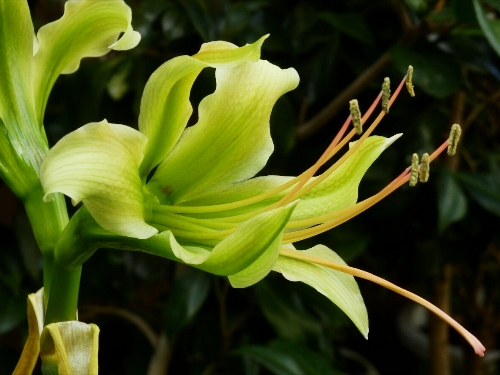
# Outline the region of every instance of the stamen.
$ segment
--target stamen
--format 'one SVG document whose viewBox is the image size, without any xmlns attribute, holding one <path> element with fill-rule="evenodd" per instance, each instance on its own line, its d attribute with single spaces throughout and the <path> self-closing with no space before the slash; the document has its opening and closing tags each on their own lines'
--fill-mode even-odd
<svg viewBox="0 0 500 375">
<path fill-rule="evenodd" d="M 412 156 L 411 171 L 410 183 L 409 184 L 411 187 L 416 186 L 417 182 L 418 182 L 419 170 L 419 160 L 418 156 L 415 152 Z"/>
<path fill-rule="evenodd" d="M 384 80 L 382 87 L 382 94 L 383 92 L 382 99 L 382 107 L 385 113 L 389 113 L 389 100 L 391 92 L 390 87 L 390 79 L 387 77 L 385 77 Z"/>
<path fill-rule="evenodd" d="M 451 156 L 455 155 L 458 143 L 460 139 L 461 133 L 461 129 L 460 125 L 456 124 L 454 124 L 451 129 L 449 137 L 449 142 L 447 154 Z"/>
<path fill-rule="evenodd" d="M 411 97 L 413 97 L 415 96 L 414 87 L 412 83 L 413 69 L 414 68 L 410 65 L 409 65 L 406 77 L 406 86 L 409 93 Z"/>
<path fill-rule="evenodd" d="M 354 128 L 355 128 L 357 134 L 360 135 L 362 134 L 362 130 L 361 113 L 358 102 L 355 98 L 349 102 L 350 106 L 350 112 Z"/>
<path fill-rule="evenodd" d="M 320 265 L 341 272 L 373 282 L 397 293 L 420 304 L 438 316 L 451 326 L 466 339 L 473 348 L 476 354 L 482 357 L 484 356 L 485 348 L 478 339 L 447 314 L 434 305 L 421 297 L 398 286 L 384 279 L 365 271 L 355 268 L 333 262 L 314 255 L 306 254 L 300 251 L 284 248 L 280 248 L 280 256 L 282 256 Z"/>
<path fill-rule="evenodd" d="M 419 180 L 422 184 L 423 183 L 427 182 L 429 178 L 430 167 L 429 158 L 429 154 L 425 152 L 422 156 L 420 168 L 419 173 Z"/>
<path fill-rule="evenodd" d="M 316 226 L 305 229 L 289 232 L 284 234 L 282 243 L 286 244 L 295 242 L 309 238 L 317 235 L 333 228 L 347 221 L 361 213 L 380 201 L 397 189 L 410 180 L 411 174 L 411 167 L 408 167 L 394 180 L 378 193 L 352 206 L 328 215 L 300 221 L 294 221 L 285 227 L 288 229 L 312 225 Z M 449 141 L 448 139 L 429 156 L 429 164 L 448 147 Z"/>
</svg>

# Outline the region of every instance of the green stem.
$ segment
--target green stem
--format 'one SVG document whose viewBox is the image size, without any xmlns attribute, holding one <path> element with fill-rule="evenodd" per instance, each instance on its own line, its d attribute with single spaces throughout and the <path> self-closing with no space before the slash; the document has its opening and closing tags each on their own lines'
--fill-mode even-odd
<svg viewBox="0 0 500 375">
<path fill-rule="evenodd" d="M 30 192 L 23 200 L 28 217 L 32 226 L 36 241 L 41 251 L 43 259 L 44 291 L 45 296 L 49 296 L 52 282 L 52 270 L 54 262 L 54 250 L 59 237 L 68 222 L 68 216 L 64 197 L 60 194 L 54 194 L 54 199 L 49 202 L 43 202 L 43 187 L 39 186 Z"/>
<path fill-rule="evenodd" d="M 46 312 L 44 326 L 53 323 L 73 320 L 77 320 L 76 317 L 80 280 L 82 266 L 70 269 L 64 268 L 56 261 L 54 265 L 52 276 L 52 286 L 49 298 Z"/>
</svg>

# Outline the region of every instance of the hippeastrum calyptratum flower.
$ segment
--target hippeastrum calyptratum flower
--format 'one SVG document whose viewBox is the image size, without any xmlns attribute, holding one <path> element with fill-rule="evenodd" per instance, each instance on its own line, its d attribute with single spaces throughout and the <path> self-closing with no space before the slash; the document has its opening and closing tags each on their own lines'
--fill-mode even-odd
<svg viewBox="0 0 500 375">
<path fill-rule="evenodd" d="M 305 282 L 329 298 L 347 314 L 366 338 L 368 331 L 368 318 L 364 303 L 353 275 L 369 279 L 417 301 L 437 313 L 460 331 L 481 356 L 484 349 L 477 339 L 438 309 L 419 297 L 365 272 L 348 267 L 336 253 L 322 245 L 303 251 L 294 250 L 293 243 L 333 228 L 368 208 L 410 179 L 410 167 L 377 195 L 356 204 L 358 186 L 363 175 L 376 158 L 401 135 L 388 138 L 370 135 L 383 117 L 405 83 L 405 78 L 391 98 L 387 80 L 383 91 L 361 119 L 357 102 L 351 103 L 352 114 L 316 164 L 297 177 L 268 176 L 254 177 L 264 166 L 273 150 L 268 121 L 277 98 L 298 86 L 299 78 L 294 68 L 283 70 L 259 58 L 264 37 L 254 43 L 240 48 L 222 41 L 203 44 L 199 52 L 192 56 L 179 56 L 165 63 L 152 75 L 145 88 L 141 103 L 138 131 L 126 126 L 103 121 L 86 125 L 64 137 L 48 154 L 41 167 L 41 177 L 47 200 L 54 193 L 60 192 L 70 196 L 74 204 L 84 202 L 63 234 L 55 253 L 56 261 L 69 267 L 79 266 L 99 247 L 137 249 L 181 262 L 218 275 L 227 276 L 233 287 L 247 287 L 261 280 L 272 270 L 282 273 L 288 280 Z M 200 71 L 208 67 L 215 68 L 217 89 L 199 104 L 197 125 L 185 128 L 192 112 L 189 96 L 192 85 Z M 383 96 L 385 109 L 357 141 L 349 143 L 349 151 L 323 173 L 314 178 L 318 169 L 359 133 Z M 427 159 L 433 161 L 448 145 L 447 141 Z M 346 135 L 352 116 L 356 127 Z M 65 241 L 71 241 L 72 246 L 64 246 Z"/>
</svg>

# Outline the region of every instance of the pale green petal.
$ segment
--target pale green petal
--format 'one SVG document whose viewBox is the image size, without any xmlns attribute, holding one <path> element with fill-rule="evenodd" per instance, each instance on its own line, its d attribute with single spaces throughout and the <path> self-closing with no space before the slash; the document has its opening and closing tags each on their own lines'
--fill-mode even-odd
<svg viewBox="0 0 500 375">
<path fill-rule="evenodd" d="M 389 138 L 377 136 L 368 137 L 361 145 L 340 167 L 321 183 L 307 194 L 301 198 L 300 202 L 293 214 L 291 220 L 301 220 L 334 212 L 353 205 L 357 202 L 358 196 L 358 187 L 362 178 L 370 166 L 379 156 L 382 152 L 401 136 L 401 133 Z M 352 142 L 350 148 L 356 143 Z"/>
<path fill-rule="evenodd" d="M 228 276 L 229 281 L 232 287 L 237 288 L 245 288 L 258 282 L 268 275 L 274 267 L 279 256 L 279 252 L 281 245 L 282 236 L 277 236 L 270 246 L 263 252 L 261 256 L 248 267 L 238 273 Z"/>
<path fill-rule="evenodd" d="M 27 340 L 20 358 L 16 367 L 12 375 L 30 375 L 32 372 L 38 360 L 40 349 L 40 336 L 43 328 L 44 318 L 44 290 L 42 287 L 39 291 L 28 295 L 28 311 L 27 311 L 29 331 Z"/>
<path fill-rule="evenodd" d="M 358 286 L 353 276 L 318 265 L 283 256 L 280 256 L 273 270 L 282 273 L 285 278 L 291 281 L 300 281 L 309 285 L 328 298 L 342 310 L 353 322 L 366 339 L 368 335 L 368 316 L 366 308 Z M 344 265 L 346 264 L 335 252 L 323 245 L 318 245 L 302 253 L 312 255 Z"/>
<path fill-rule="evenodd" d="M 90 123 L 69 134 L 60 140 L 48 153 L 41 167 L 41 180 L 47 199 L 50 194 L 60 192 L 72 198 L 74 204 L 82 201 L 97 223 L 107 230 L 120 235 L 138 238 L 147 238 L 157 233 L 156 229 L 145 223 L 145 213 L 143 188 L 138 172 L 147 138 L 137 131 L 124 125 L 110 124 L 105 120 L 99 123 Z"/>
<path fill-rule="evenodd" d="M 276 101 L 280 96 L 296 87 L 299 81 L 297 73 L 294 69 L 283 70 L 265 61 L 246 62 L 235 67 L 216 68 L 217 87 L 215 92 L 202 100 L 199 109 L 199 120 L 197 124 L 187 129 L 174 149 L 159 166 L 149 185 L 152 192 L 158 196 L 166 195 L 167 200 L 176 203 L 191 199 L 199 192 L 208 188 L 223 187 L 253 177 L 266 163 L 273 150 L 273 144 L 270 136 L 269 121 L 271 111 Z"/>
<path fill-rule="evenodd" d="M 78 69 L 81 59 L 85 57 L 96 57 L 104 55 L 112 49 L 123 50 L 135 47 L 140 39 L 140 34 L 133 30 L 131 26 L 131 20 L 132 16 L 130 8 L 123 0 L 71 0 L 66 2 L 64 15 L 58 20 L 41 27 L 38 33 L 39 48 L 35 56 L 34 87 L 37 115 L 38 120 L 41 124 L 50 91 L 59 74 L 67 74 L 72 73 Z M 124 33 L 120 40 L 116 41 L 121 33 Z"/>
<path fill-rule="evenodd" d="M 358 196 L 358 187 L 366 171 L 382 152 L 402 135 L 398 134 L 390 138 L 376 136 L 368 137 L 363 143 L 340 167 L 321 183 L 307 194 L 302 197 L 290 220 L 300 220 L 331 213 L 350 206 L 356 203 Z M 233 202 L 253 197 L 275 188 L 288 182 L 293 177 L 275 176 L 259 177 L 234 184 L 224 188 L 211 188 L 200 192 L 191 200 L 183 202 L 182 205 L 191 206 L 215 205 Z M 251 205 L 225 211 L 195 215 L 202 218 L 223 217 L 247 213 L 272 204 L 280 200 L 288 190 Z M 356 143 L 352 141 L 351 146 Z"/>
<path fill-rule="evenodd" d="M 181 246 L 176 240 L 173 234 L 169 231 L 165 231 L 158 236 L 168 236 L 171 249 L 175 256 L 180 259 L 185 263 L 195 265 L 203 263 L 210 255 L 210 251 L 199 247 L 189 246 Z"/>
<path fill-rule="evenodd" d="M 23 0 L 0 0 L 0 118 L 4 123 L 11 143 L 19 156 L 37 171 L 45 153 L 48 148 L 44 137 L 40 132 L 39 124 L 37 124 L 32 84 L 33 56 L 33 38 L 34 32 L 27 1 Z"/>
<path fill-rule="evenodd" d="M 40 345 L 42 362 L 57 363 L 58 371 L 59 375 L 98 375 L 98 344 L 99 328 L 93 324 L 87 324 L 76 321 L 66 321 L 68 322 L 53 323 L 46 326 L 42 332 Z"/>
<path fill-rule="evenodd" d="M 233 275 L 242 271 L 258 260 L 265 253 L 270 249 L 270 255 L 274 249 L 272 245 L 277 241 L 281 242 L 284 227 L 288 221 L 292 212 L 296 205 L 296 201 L 288 205 L 259 215 L 239 225 L 235 231 L 214 247 L 208 259 L 196 267 L 208 272 L 224 276 Z M 267 263 L 271 261 L 267 253 L 263 258 Z"/>
<path fill-rule="evenodd" d="M 189 101 L 190 92 L 194 81 L 203 68 L 210 67 L 236 66 L 244 62 L 257 60 L 260 56 L 260 49 L 266 36 L 254 43 L 240 48 L 230 43 L 220 41 L 203 44 L 199 53 L 193 56 L 180 56 L 172 59 L 165 63 L 153 73 L 147 83 L 142 97 L 139 121 L 139 130 L 150 139 L 145 152 L 145 156 L 141 170 L 141 174 L 146 177 L 151 169 L 158 165 L 173 148 L 183 132 L 192 113 L 192 107 Z"/>
</svg>

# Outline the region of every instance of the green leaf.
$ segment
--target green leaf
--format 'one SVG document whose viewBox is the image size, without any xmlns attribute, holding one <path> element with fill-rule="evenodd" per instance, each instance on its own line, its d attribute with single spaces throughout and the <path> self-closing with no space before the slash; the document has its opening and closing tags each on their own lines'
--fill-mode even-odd
<svg viewBox="0 0 500 375">
<path fill-rule="evenodd" d="M 438 205 L 438 230 L 442 233 L 449 225 L 462 219 L 467 214 L 467 200 L 462 190 L 451 173 L 448 169 L 442 169 L 439 176 L 437 193 Z"/>
<path fill-rule="evenodd" d="M 211 277 L 206 273 L 189 267 L 176 281 L 169 295 L 164 307 L 164 320 L 166 325 L 166 329 L 169 336 L 173 336 L 193 318 L 200 309 L 207 298 L 210 290 L 211 282 Z"/>
<path fill-rule="evenodd" d="M 215 29 L 212 24 L 208 10 L 205 4 L 202 0 L 181 0 L 180 2 L 189 18 L 203 40 L 207 42 L 215 39 Z"/>
<path fill-rule="evenodd" d="M 36 117 L 35 104 L 32 87 L 33 69 L 33 48 L 34 32 L 27 1 L 23 0 L 12 1 L 8 0 L 0 0 L 0 123 L 2 120 L 9 139 L 16 153 L 30 166 L 37 171 L 45 153 L 48 149 L 46 141 L 40 130 Z"/>
<path fill-rule="evenodd" d="M 252 177 L 263 168 L 273 150 L 273 146 L 269 130 L 269 119 L 272 108 L 279 97 L 297 86 L 298 82 L 297 72 L 293 69 L 282 70 L 266 61 L 249 62 L 233 67 L 221 67 L 216 69 L 217 88 L 215 93 L 204 98 L 199 107 L 199 122 L 186 130 L 176 146 L 160 165 L 148 185 L 152 193 L 158 196 L 166 195 L 171 202 L 178 203 L 196 196 L 198 192 L 211 187 L 223 187 Z"/>
<path fill-rule="evenodd" d="M 357 40 L 372 46 L 374 42 L 372 34 L 366 23 L 358 13 L 348 13 L 340 14 L 327 11 L 319 13 L 319 17 L 341 32 Z"/>
<path fill-rule="evenodd" d="M 284 340 L 274 340 L 267 346 L 246 346 L 232 352 L 236 354 L 246 356 L 254 360 L 275 374 L 280 375 L 338 375 L 340 373 L 333 369 L 325 358 L 303 346 Z"/>
<path fill-rule="evenodd" d="M 208 66 L 213 67 L 236 66 L 245 62 L 259 60 L 261 45 L 268 36 L 264 36 L 254 43 L 240 48 L 226 42 L 215 42 L 203 44 L 197 55 L 191 56 L 180 56 L 166 62 L 152 74 L 147 83 L 141 101 L 141 106 L 139 120 L 139 129 L 148 139 L 143 163 L 141 167 L 141 174 L 145 176 L 164 159 L 177 143 L 192 113 L 192 107 L 189 99 L 191 88 L 200 71 Z"/>
<path fill-rule="evenodd" d="M 279 375 L 308 375 L 301 368 L 293 356 L 285 352 L 267 347 L 261 346 L 247 346 L 232 352 L 236 354 L 250 357 L 266 368 L 274 374 Z"/>
<path fill-rule="evenodd" d="M 432 52 L 420 53 L 400 45 L 395 45 L 391 50 L 391 54 L 394 64 L 402 73 L 406 74 L 409 64 L 414 67 L 413 81 L 415 85 L 430 95 L 439 98 L 444 98 L 454 93 L 460 86 L 463 79 L 460 67 L 449 57 L 442 53 Z"/>
<path fill-rule="evenodd" d="M 304 308 L 302 299 L 291 287 L 291 285 L 281 278 L 277 280 L 272 277 L 268 277 L 253 287 L 260 307 L 264 315 L 269 322 L 275 329 L 280 337 L 286 338 L 295 341 L 299 341 L 306 342 L 307 338 L 311 337 L 316 338 L 321 334 L 322 328 L 316 317 L 314 317 Z"/>
<path fill-rule="evenodd" d="M 463 186 L 476 202 L 480 204 L 486 210 L 500 217 L 500 178 L 492 174 L 486 174 L 488 175 L 473 173 L 459 173 L 455 176 L 462 186 Z"/>
<path fill-rule="evenodd" d="M 141 133 L 127 126 L 109 123 L 105 120 L 99 123 L 90 123 L 69 134 L 60 140 L 48 153 L 41 167 L 41 180 L 45 193 L 45 199 L 50 199 L 49 195 L 58 191 L 72 198 L 74 206 L 82 200 L 97 223 L 111 232 L 125 236 L 140 238 L 147 238 L 157 233 L 156 229 L 145 223 L 145 200 L 142 184 L 138 173 L 147 139 Z"/>
<path fill-rule="evenodd" d="M 98 57 L 106 54 L 111 50 L 127 50 L 135 47 L 140 42 L 140 34 L 132 29 L 131 22 L 132 16 L 130 7 L 122 0 L 95 1 L 91 0 L 71 0 L 66 2 L 64 15 L 58 20 L 41 27 L 37 34 L 39 49 L 35 56 L 34 75 L 34 83 L 33 87 L 36 101 L 37 118 L 40 124 L 42 123 L 46 104 L 53 85 L 59 75 L 73 73 L 79 68 L 80 60 L 86 57 Z M 124 33 L 119 39 L 120 33 Z"/>
<path fill-rule="evenodd" d="M 282 273 L 285 278 L 290 281 L 300 281 L 309 285 L 328 298 L 347 314 L 366 339 L 368 335 L 368 317 L 365 305 L 357 284 L 353 276 L 318 265 L 290 258 L 284 256 L 280 256 L 273 271 Z M 318 245 L 310 249 L 302 251 L 306 254 L 317 256 L 341 264 L 346 264 L 335 252 L 323 245 Z"/>
<path fill-rule="evenodd" d="M 485 34 L 486 38 L 498 55 L 500 55 L 500 20 L 496 19 L 492 19 L 488 17 L 487 13 L 481 5 L 479 0 L 473 0 L 474 7 L 477 19 L 481 28 Z"/>
</svg>

